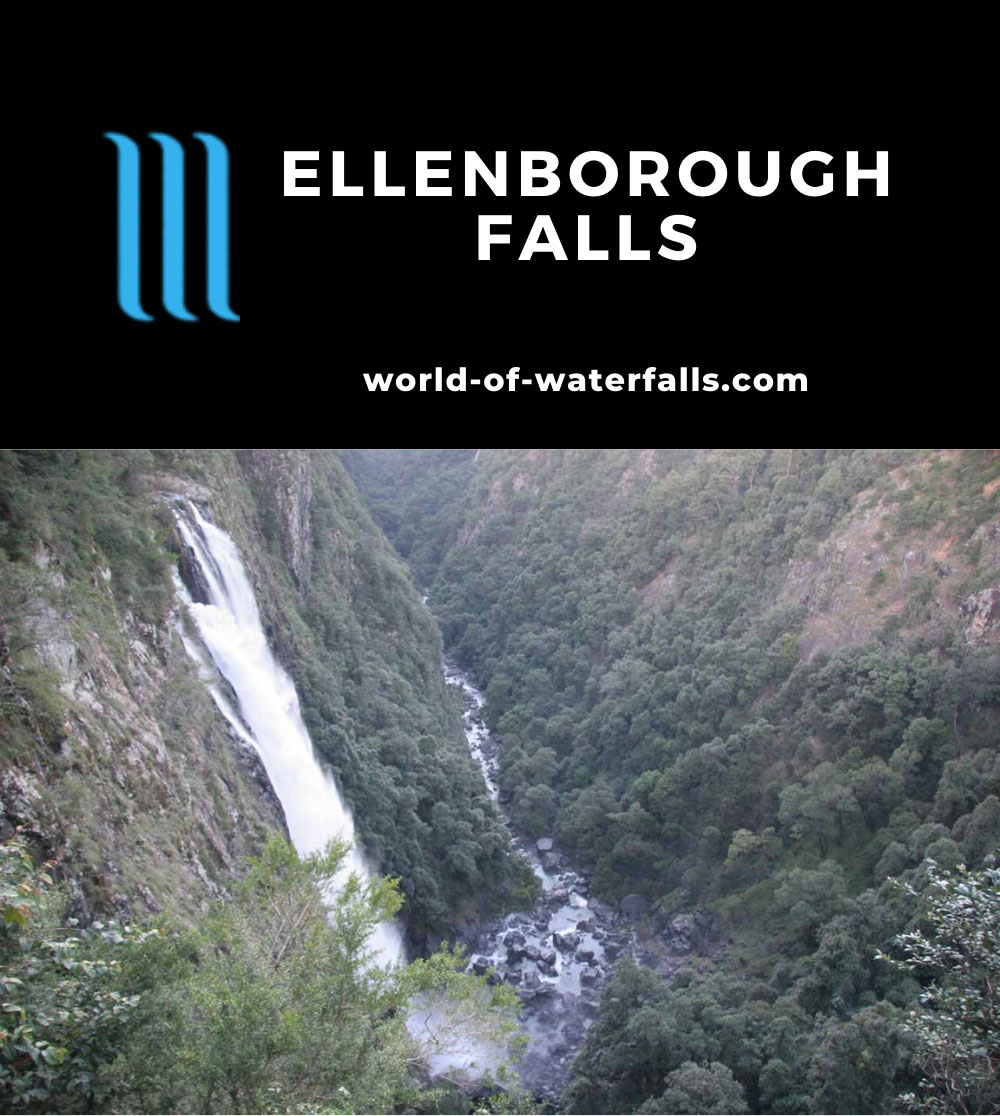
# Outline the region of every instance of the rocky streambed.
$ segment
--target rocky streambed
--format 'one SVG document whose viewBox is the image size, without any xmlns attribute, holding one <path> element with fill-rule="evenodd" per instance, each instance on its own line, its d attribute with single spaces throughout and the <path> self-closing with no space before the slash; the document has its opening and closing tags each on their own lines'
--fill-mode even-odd
<svg viewBox="0 0 1000 1116">
<path fill-rule="evenodd" d="M 587 878 L 568 865 L 552 836 L 529 842 L 512 833 L 513 843 L 528 858 L 543 887 L 533 910 L 513 913 L 480 929 L 472 941 L 471 968 L 495 983 L 505 982 L 514 987 L 523 1004 L 523 1025 L 531 1041 L 518 1067 L 523 1082 L 535 1095 L 557 1101 L 567 1080 L 571 1062 L 596 1014 L 601 992 L 614 961 L 625 953 L 634 953 L 636 944 L 626 901 L 619 911 L 591 896 Z M 499 797 L 497 747 L 482 719 L 483 696 L 459 668 L 445 663 L 446 680 L 461 690 L 465 699 L 464 728 L 471 752 L 481 767 L 487 785 L 505 820 L 507 816 Z"/>
</svg>

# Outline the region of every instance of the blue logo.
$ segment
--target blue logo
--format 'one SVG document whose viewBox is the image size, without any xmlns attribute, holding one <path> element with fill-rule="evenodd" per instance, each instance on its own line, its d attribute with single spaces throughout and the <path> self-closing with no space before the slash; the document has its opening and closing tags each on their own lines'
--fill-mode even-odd
<svg viewBox="0 0 1000 1116">
<path fill-rule="evenodd" d="M 240 321 L 229 305 L 229 152 L 224 142 L 214 135 L 199 132 L 193 134 L 207 152 L 206 214 L 207 220 L 206 262 L 208 307 L 216 317 L 229 322 Z M 188 323 L 199 320 L 185 307 L 185 244 L 184 149 L 176 139 L 163 133 L 149 133 L 162 149 L 162 198 L 163 220 L 162 263 L 164 308 L 174 318 Z M 118 156 L 118 301 L 123 312 L 135 321 L 150 322 L 154 320 L 142 307 L 140 292 L 140 151 L 135 142 L 125 135 L 109 132 L 104 135 L 116 145 Z"/>
</svg>

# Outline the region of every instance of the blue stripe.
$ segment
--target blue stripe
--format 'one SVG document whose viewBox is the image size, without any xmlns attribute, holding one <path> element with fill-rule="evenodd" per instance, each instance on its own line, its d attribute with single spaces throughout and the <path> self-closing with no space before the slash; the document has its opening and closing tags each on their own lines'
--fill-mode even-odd
<svg viewBox="0 0 1000 1116">
<path fill-rule="evenodd" d="M 197 321 L 196 317 L 188 312 L 184 304 L 185 278 L 184 268 L 185 240 L 184 149 L 173 137 L 159 133 L 150 133 L 150 137 L 160 145 L 163 153 L 163 298 L 166 309 L 173 317 L 183 321 Z"/>
<path fill-rule="evenodd" d="M 154 320 L 142 308 L 140 302 L 140 202 L 139 152 L 135 143 L 127 137 L 117 133 L 104 133 L 115 144 L 118 152 L 118 302 L 124 313 L 136 321 L 149 322 Z"/>
<path fill-rule="evenodd" d="M 239 317 L 229 308 L 229 156 L 225 144 L 215 136 L 205 133 L 194 133 L 195 138 L 201 141 L 206 148 L 208 165 L 207 202 L 207 287 L 209 307 L 216 316 L 227 321 L 240 321 Z"/>
</svg>

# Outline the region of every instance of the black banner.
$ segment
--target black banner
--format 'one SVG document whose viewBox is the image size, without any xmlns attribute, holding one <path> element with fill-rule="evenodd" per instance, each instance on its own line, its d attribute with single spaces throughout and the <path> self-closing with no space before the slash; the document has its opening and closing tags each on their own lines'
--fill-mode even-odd
<svg viewBox="0 0 1000 1116">
<path fill-rule="evenodd" d="M 572 96 L 503 103 L 395 96 L 392 112 L 362 97 L 274 96 L 259 89 L 227 102 L 105 101 L 91 131 L 100 263 L 94 288 L 99 326 L 95 340 L 106 367 L 121 369 L 139 352 L 146 367 L 197 375 L 202 417 L 235 373 L 254 386 L 241 400 L 246 442 L 373 442 L 384 423 L 398 423 L 395 441 L 447 442 L 474 421 L 491 441 L 512 441 L 533 427 L 575 441 L 599 441 L 758 440 L 800 440 L 818 426 L 836 442 L 899 440 L 885 430 L 886 408 L 913 375 L 934 370 L 934 318 L 946 285 L 940 272 L 928 282 L 925 238 L 915 226 L 924 179 L 887 97 L 756 104 L 749 97 L 727 112 L 638 110 L 609 98 L 602 113 L 578 112 Z M 108 134 L 134 136 L 142 160 L 141 287 L 151 321 L 136 321 L 122 308 L 119 153 Z M 198 135 L 216 134 L 229 149 L 230 320 L 213 313 L 208 303 L 207 156 Z M 168 189 L 163 134 L 174 136 L 186 151 L 184 285 L 190 321 L 170 314 L 164 228 Z M 525 188 L 550 183 L 539 167 L 556 176 L 559 188 L 546 196 L 525 196 Z M 492 190 L 506 160 L 506 194 Z M 242 317 L 243 288 L 252 295 Z"/>
</svg>

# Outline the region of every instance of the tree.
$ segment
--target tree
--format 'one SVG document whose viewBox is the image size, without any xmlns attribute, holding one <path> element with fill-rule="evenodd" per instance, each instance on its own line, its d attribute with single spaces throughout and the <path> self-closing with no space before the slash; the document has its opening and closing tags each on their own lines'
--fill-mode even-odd
<svg viewBox="0 0 1000 1116">
<path fill-rule="evenodd" d="M 749 1112 L 743 1088 L 733 1077 L 731 1070 L 721 1063 L 713 1062 L 703 1067 L 691 1062 L 686 1062 L 665 1077 L 666 1090 L 658 1097 L 647 1101 L 637 1110 L 643 1114 L 744 1114 Z"/>
<path fill-rule="evenodd" d="M 885 824 L 892 812 L 904 798 L 904 780 L 900 774 L 889 767 L 880 758 L 874 757 L 849 773 L 848 781 L 866 824 L 873 831 Z"/>
<path fill-rule="evenodd" d="M 844 836 L 845 824 L 859 813 L 859 805 L 851 789 L 831 762 L 823 762 L 808 774 L 805 785 L 791 784 L 782 791 L 780 797 L 779 821 L 786 826 L 792 837 L 798 840 L 806 836 L 815 836 L 821 856 L 826 857 L 831 834 L 840 842 Z"/>
<path fill-rule="evenodd" d="M 735 879 L 752 879 L 756 863 L 762 852 L 764 843 L 761 837 L 744 828 L 740 828 L 733 833 L 722 869 Z"/>
<path fill-rule="evenodd" d="M 843 869 L 836 861 L 823 860 L 815 870 L 796 868 L 790 869 L 779 876 L 780 885 L 775 892 L 775 903 L 788 911 L 790 920 L 795 929 L 808 941 L 822 924 L 828 921 L 842 908 L 846 895 L 846 883 Z"/>
<path fill-rule="evenodd" d="M 323 1105 L 342 1088 L 349 1092 L 352 1104 L 371 1111 L 393 1103 L 407 1092 L 405 1027 L 395 1014 L 402 1001 L 392 972 L 375 966 L 368 941 L 377 924 L 397 911 L 401 900 L 392 882 L 350 874 L 334 895 L 329 892 L 347 851 L 344 843 L 332 843 L 324 853 L 300 859 L 285 838 L 273 835 L 229 900 L 212 909 L 196 928 L 145 949 L 125 971 L 127 986 L 141 996 L 133 1030 L 116 1068 L 123 1105 L 135 1111 L 257 1112 L 273 1106 L 277 1094 L 282 1105 Z"/>
<path fill-rule="evenodd" d="M 933 860 L 925 861 L 928 885 L 922 896 L 911 884 L 896 884 L 925 903 L 924 927 L 901 935 L 895 941 L 903 956 L 893 957 L 880 952 L 875 956 L 893 966 L 919 975 L 928 982 L 920 998 L 920 1007 L 911 1011 L 908 1026 L 918 1041 L 918 1056 L 923 1073 L 918 1093 L 903 1097 L 914 1111 L 937 1113 L 985 1113 L 1000 1110 L 1000 870 L 991 863 L 979 871 L 960 866 L 953 872 L 941 870 Z"/>
<path fill-rule="evenodd" d="M 968 862 L 975 863 L 982 859 L 993 849 L 1000 848 L 1000 800 L 995 795 L 991 795 L 976 806 L 972 813 L 965 831 L 962 843 L 963 851 Z"/>
<path fill-rule="evenodd" d="M 649 969 L 637 965 L 626 957 L 616 967 L 602 1000 L 598 1017 L 589 1031 L 574 1064 L 573 1076 L 562 1102 L 567 1112 L 581 1113 L 617 1113 L 634 1111 L 645 1099 L 655 1095 L 671 1068 L 669 1047 L 670 1033 L 662 1018 L 667 990 L 661 978 Z"/>
<path fill-rule="evenodd" d="M 443 1069 L 448 1080 L 460 1084 L 482 1080 L 485 1075 L 502 1081 L 507 1076 L 505 1070 L 512 1056 L 526 1045 L 527 1037 L 518 1033 L 517 1017 L 519 1001 L 514 990 L 506 984 L 489 985 L 484 979 L 473 978 L 465 971 L 466 957 L 460 948 L 450 948 L 446 942 L 440 950 L 427 959 L 419 959 L 408 965 L 401 975 L 411 1005 L 407 1015 L 407 1028 L 416 1048 L 410 1056 L 410 1064 L 418 1064 L 424 1069 Z"/>
<path fill-rule="evenodd" d="M 139 997 L 133 1025 L 116 1067 L 120 1107 L 140 1112 L 194 1112 L 327 1111 L 332 1097 L 340 1109 L 380 1113 L 415 1102 L 421 1089 L 414 1071 L 438 1067 L 486 1044 L 498 1069 L 507 1061 L 514 1046 L 516 996 L 510 988 L 492 988 L 466 971 L 462 953 L 446 949 L 412 966 L 379 964 L 371 940 L 377 925 L 397 913 L 401 900 L 395 880 L 341 873 L 347 845 L 333 841 L 324 853 L 300 858 L 291 844 L 277 834 L 270 839 L 228 901 L 214 908 L 193 931 L 150 944 L 124 972 L 126 988 Z M 420 1011 L 434 1009 L 432 1024 L 421 1026 Z"/>
<path fill-rule="evenodd" d="M 513 807 L 513 813 L 518 823 L 528 836 L 537 838 L 551 831 L 556 809 L 556 795 L 551 788 L 542 783 L 522 788 L 515 800 Z"/>
<path fill-rule="evenodd" d="M 57 913 L 66 898 L 54 884 L 54 860 L 37 867 L 21 831 L 0 846 L 0 1106 L 4 1111 L 51 1112 L 98 1110 L 110 1091 L 106 1070 L 115 1057 L 121 1032 L 137 1003 L 137 997 L 122 994 L 118 985 L 122 956 L 142 935 L 128 927 L 96 923 L 86 932 L 60 926 Z"/>
<path fill-rule="evenodd" d="M 909 1050 L 905 1035 L 900 1035 L 899 1010 L 885 1002 L 859 1011 L 847 1020 L 828 1018 L 821 1022 L 813 1036 L 814 1049 L 809 1060 L 807 1072 L 812 1111 L 823 1113 L 884 1113 L 892 1110 L 901 1075 L 908 1070 Z"/>
</svg>

